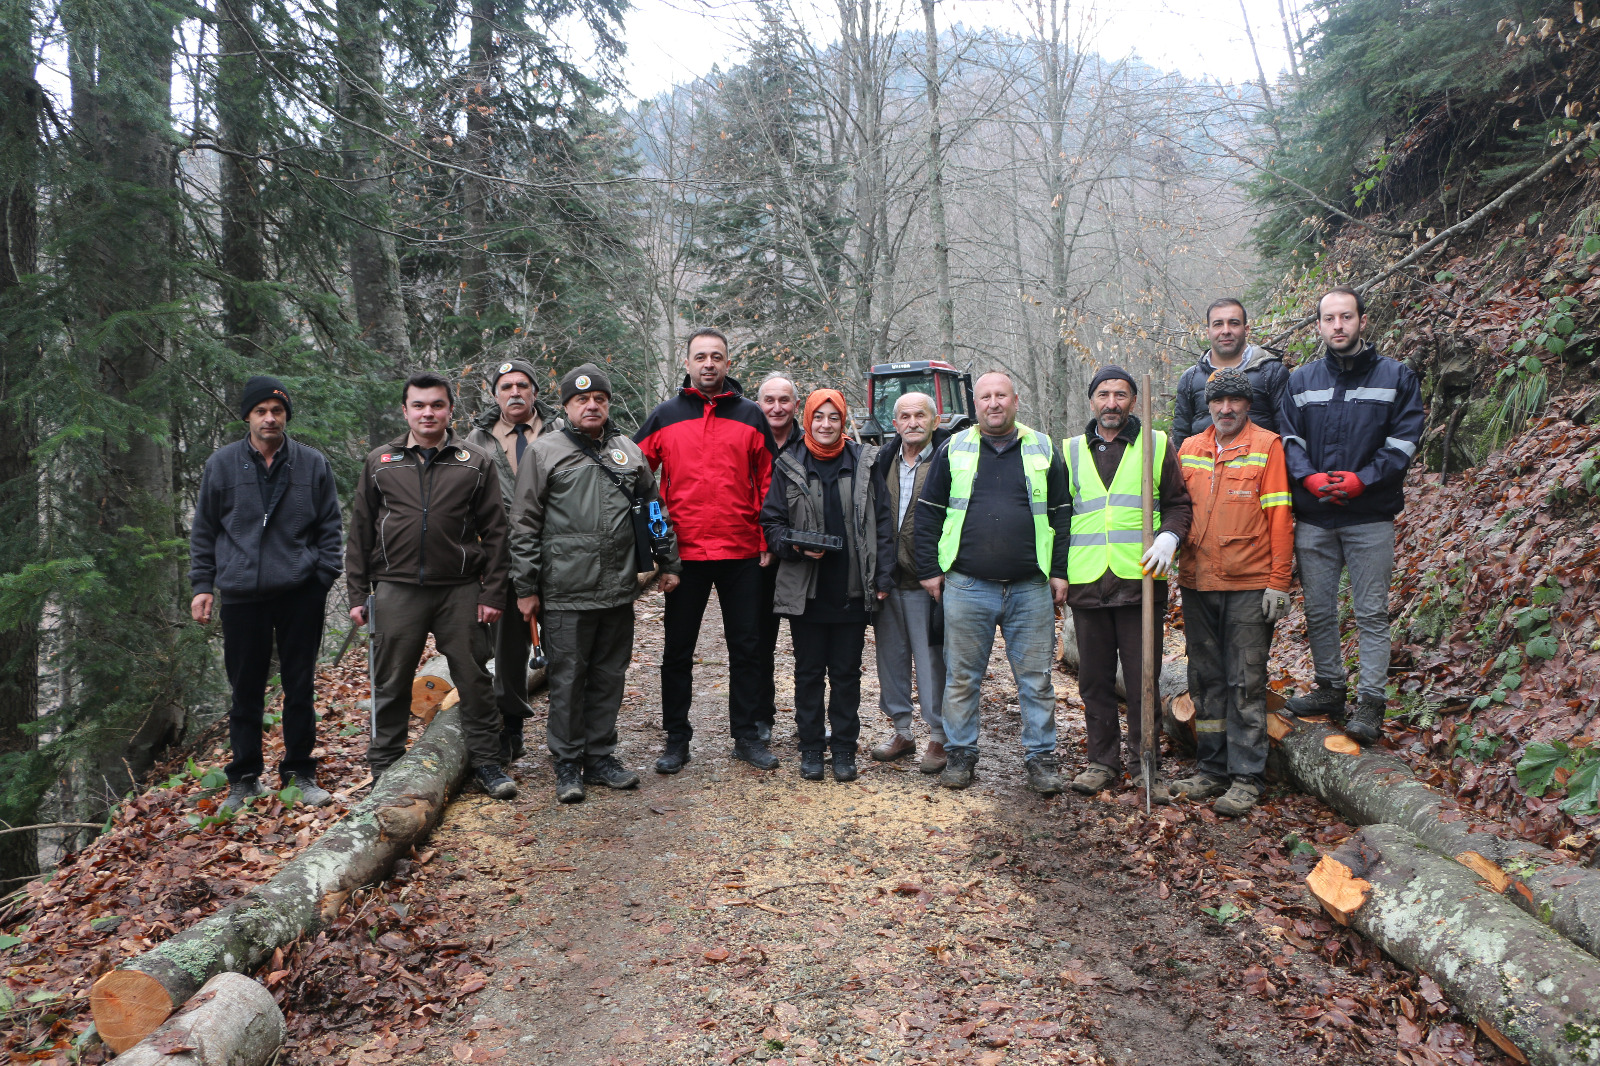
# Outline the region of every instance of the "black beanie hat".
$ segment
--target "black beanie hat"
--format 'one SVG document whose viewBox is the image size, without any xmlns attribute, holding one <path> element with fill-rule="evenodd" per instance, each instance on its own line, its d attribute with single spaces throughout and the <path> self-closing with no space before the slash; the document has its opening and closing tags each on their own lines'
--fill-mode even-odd
<svg viewBox="0 0 1600 1066">
<path fill-rule="evenodd" d="M 531 363 L 520 359 L 510 359 L 495 365 L 489 376 L 491 392 L 497 389 L 499 379 L 507 373 L 518 372 L 525 374 L 532 385 L 536 394 L 539 390 L 537 372 Z"/>
<path fill-rule="evenodd" d="M 269 399 L 276 398 L 284 404 L 286 418 L 292 418 L 292 403 L 285 387 L 277 378 L 269 376 L 253 376 L 246 382 L 240 402 L 240 416 L 242 420 L 248 420 L 249 413 L 259 404 Z"/>
<path fill-rule="evenodd" d="M 1119 379 L 1127 381 L 1133 393 L 1137 396 L 1137 385 L 1130 373 L 1119 366 L 1112 364 L 1103 367 L 1097 371 L 1088 386 L 1088 395 L 1092 397 L 1099 384 L 1105 381 Z"/>
<path fill-rule="evenodd" d="M 607 375 L 593 363 L 584 363 L 568 371 L 560 381 L 560 399 L 563 406 L 574 396 L 580 393 L 591 391 L 603 391 L 609 398 L 612 394 L 611 384 Z"/>
</svg>

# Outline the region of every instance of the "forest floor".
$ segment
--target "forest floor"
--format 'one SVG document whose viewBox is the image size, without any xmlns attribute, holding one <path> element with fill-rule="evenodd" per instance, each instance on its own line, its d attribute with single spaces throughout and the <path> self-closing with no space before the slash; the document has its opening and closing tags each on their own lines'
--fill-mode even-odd
<svg viewBox="0 0 1600 1066">
<path fill-rule="evenodd" d="M 290 1018 L 289 1063 L 360 1066 L 428 1062 L 640 1066 L 645 1064 L 974 1063 L 1234 1064 L 1507 1062 L 1426 976 L 1406 974 L 1318 910 L 1302 883 L 1311 866 L 1350 832 L 1326 806 L 1278 786 L 1247 819 L 1217 819 L 1206 806 L 1180 805 L 1145 815 L 1136 790 L 1043 799 L 1025 789 L 1015 691 L 999 640 L 983 696 L 982 758 L 973 788 L 951 793 L 908 761 L 877 765 L 863 754 L 856 784 L 799 780 L 791 714 L 781 712 L 773 744 L 784 765 L 768 774 L 731 760 L 726 721 L 726 665 L 716 606 L 708 611 L 696 674 L 694 759 L 679 776 L 658 776 L 661 597 L 639 602 L 639 631 L 621 721 L 621 758 L 642 775 L 638 791 L 593 790 L 585 804 L 557 805 L 552 768 L 541 747 L 544 697 L 537 697 L 528 755 L 514 768 L 523 793 L 507 804 L 470 790 L 456 798 L 426 849 L 401 862 L 390 882 L 356 894 L 332 927 L 278 955 L 261 973 Z M 102 1062 L 104 1049 L 69 1050 L 88 1025 L 87 988 L 98 973 L 243 894 L 358 798 L 364 666 L 355 655 L 319 680 L 325 783 L 341 792 L 337 807 L 313 812 L 271 800 L 238 820 L 206 823 L 218 798 L 193 772 L 125 804 L 114 829 L 0 915 L 17 944 L 0 943 L 12 1061 Z M 1057 672 L 1059 747 L 1068 774 L 1085 766 L 1083 720 L 1073 679 Z M 883 736 L 869 632 L 864 678 L 862 749 Z M 793 680 L 786 632 L 779 645 L 779 705 L 786 711 Z M 224 758 L 224 736 L 196 754 L 201 769 Z"/>
</svg>

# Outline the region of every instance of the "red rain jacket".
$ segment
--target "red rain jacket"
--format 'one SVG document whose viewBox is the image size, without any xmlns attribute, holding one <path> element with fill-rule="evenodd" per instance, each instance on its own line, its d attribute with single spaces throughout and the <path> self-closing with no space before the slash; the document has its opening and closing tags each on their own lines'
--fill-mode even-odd
<svg viewBox="0 0 1600 1066">
<path fill-rule="evenodd" d="M 687 562 L 753 558 L 766 548 L 758 517 L 770 485 L 775 444 L 762 409 L 744 396 L 738 382 L 725 378 L 723 391 L 708 399 L 686 377 L 678 395 L 655 407 L 634 438 L 658 476 L 661 496 L 677 536 L 680 557 Z"/>
</svg>

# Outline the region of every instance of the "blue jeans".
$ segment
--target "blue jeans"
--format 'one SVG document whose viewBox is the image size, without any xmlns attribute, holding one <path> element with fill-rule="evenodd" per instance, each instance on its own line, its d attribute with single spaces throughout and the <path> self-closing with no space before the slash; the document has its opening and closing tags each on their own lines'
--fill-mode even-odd
<svg viewBox="0 0 1600 1066">
<path fill-rule="evenodd" d="M 986 581 L 954 572 L 946 573 L 942 599 L 945 622 L 946 684 L 942 708 L 947 751 L 978 753 L 980 686 L 988 668 L 996 627 L 1000 628 L 1017 688 L 1022 720 L 1022 743 L 1026 758 L 1053 753 L 1056 747 L 1055 692 L 1051 676 L 1055 627 L 1052 594 L 1043 573 L 1033 580 L 1012 582 Z"/>
</svg>

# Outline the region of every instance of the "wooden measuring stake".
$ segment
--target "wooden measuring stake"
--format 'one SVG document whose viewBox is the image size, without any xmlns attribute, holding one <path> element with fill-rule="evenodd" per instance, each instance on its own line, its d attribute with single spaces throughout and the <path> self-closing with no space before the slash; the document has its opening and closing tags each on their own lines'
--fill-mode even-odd
<svg viewBox="0 0 1600 1066">
<path fill-rule="evenodd" d="M 1156 714 L 1157 622 L 1155 614 L 1154 578 L 1148 569 L 1142 568 L 1141 622 L 1141 761 L 1146 813 L 1150 813 L 1157 761 Z M 1142 465 L 1141 494 L 1143 550 L 1148 551 L 1153 541 L 1154 487 L 1155 452 L 1151 397 L 1151 374 L 1145 372 L 1139 394 Z"/>
</svg>

